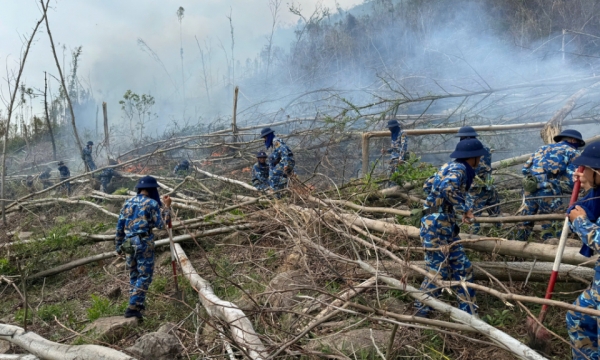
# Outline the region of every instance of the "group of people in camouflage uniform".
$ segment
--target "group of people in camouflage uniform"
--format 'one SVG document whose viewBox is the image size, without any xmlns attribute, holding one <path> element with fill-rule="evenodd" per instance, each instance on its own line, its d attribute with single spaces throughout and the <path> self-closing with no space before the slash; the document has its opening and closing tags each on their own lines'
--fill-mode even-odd
<svg viewBox="0 0 600 360">
<path fill-rule="evenodd" d="M 426 197 L 421 220 L 420 235 L 423 247 L 436 250 L 425 251 L 426 269 L 436 279 L 473 282 L 473 271 L 471 263 L 461 244 L 453 244 L 459 240 L 460 227 L 456 219 L 456 210 L 462 210 L 462 223 L 471 224 L 474 231 L 479 232 L 479 224 L 473 224 L 474 214 L 486 209 L 490 216 L 500 216 L 499 197 L 491 175 L 491 150 L 478 140 L 476 130 L 466 125 L 456 134 L 460 139 L 454 151 L 450 156 L 453 160 L 441 166 L 437 172 L 426 181 L 423 187 Z M 555 143 L 543 146 L 533 153 L 523 167 L 523 203 L 518 211 L 519 215 L 546 214 L 568 210 L 570 229 L 583 240 L 582 254 L 589 256 L 600 249 L 600 142 L 589 144 L 582 153 L 579 148 L 587 145 L 577 130 L 566 130 L 554 137 Z M 598 318 L 575 311 L 569 311 L 566 318 L 567 328 L 573 349 L 573 359 L 600 359 L 599 347 L 600 322 Z M 398 154 L 406 154 L 406 139 L 402 140 L 404 134 L 396 129 L 397 121 L 391 120 L 388 124 L 392 135 L 389 172 L 391 177 L 403 160 Z M 600 258 L 596 264 L 596 274 L 591 287 L 582 293 L 574 305 L 596 309 L 600 308 Z M 460 309 L 470 314 L 477 314 L 476 294 L 472 288 L 460 286 L 455 289 Z M 563 205 L 561 196 L 572 192 L 576 179 L 581 179 L 581 186 L 588 194 L 575 205 L 567 209 Z M 516 225 L 516 240 L 529 240 L 533 226 L 532 221 Z M 438 297 L 442 291 L 427 277 L 419 288 L 429 296 Z M 414 305 L 416 316 L 427 317 L 433 309 L 417 300 Z M 553 235 L 550 231 L 544 231 L 542 237 L 547 238 Z M 543 229 L 548 230 L 553 224 L 544 224 Z M 577 166 L 581 166 L 585 169 L 577 171 Z"/>
<path fill-rule="evenodd" d="M 275 136 L 274 131 L 268 127 L 261 130 L 261 136 L 265 142 L 265 146 L 267 150 L 272 148 L 273 150 L 269 156 L 263 151 L 257 153 L 257 161 L 252 168 L 252 183 L 257 190 L 275 192 L 276 197 L 281 197 L 281 190 L 285 189 L 291 176 L 293 176 L 295 164 L 294 154 L 286 143 L 280 138 Z"/>
<path fill-rule="evenodd" d="M 424 252 L 427 271 L 441 280 L 473 282 L 472 265 L 461 244 L 454 244 L 459 238 L 460 228 L 456 218 L 456 211 L 463 211 L 462 222 L 470 224 L 476 233 L 480 230 L 479 224 L 473 223 L 475 214 L 484 210 L 491 216 L 500 216 L 499 197 L 492 178 L 492 151 L 479 140 L 477 132 L 471 127 L 465 126 L 458 131 L 459 142 L 450 156 L 453 160 L 442 165 L 437 172 L 426 181 L 423 187 L 426 197 L 420 228 L 420 235 L 423 246 L 432 250 Z M 570 227 L 592 251 L 600 251 L 600 189 L 600 151 L 600 142 L 589 145 L 581 154 L 578 147 L 586 145 L 578 131 L 566 130 L 554 138 L 556 143 L 543 146 L 533 154 L 523 167 L 523 203 L 518 213 L 522 215 L 544 214 L 561 210 L 562 202 L 560 196 L 572 190 L 576 178 L 581 179 L 583 188 L 590 191 L 583 202 L 569 210 Z M 153 228 L 162 229 L 170 217 L 170 197 L 160 198 L 156 179 L 148 176 L 141 179 L 136 186 L 138 195 L 128 200 L 122 208 L 117 225 L 116 250 L 119 254 L 127 253 L 127 264 L 130 270 L 130 300 L 125 316 L 142 318 L 146 292 L 152 279 L 154 264 Z M 295 167 L 294 154 L 281 138 L 277 137 L 271 128 L 265 128 L 260 132 L 267 150 L 272 149 L 270 155 L 263 151 L 256 154 L 257 161 L 252 168 L 252 183 L 258 190 L 278 192 L 286 187 Z M 568 332 L 574 347 L 573 359 L 598 359 L 598 320 L 591 316 L 572 311 L 567 314 Z M 408 157 L 408 139 L 397 120 L 391 120 L 387 123 L 391 133 L 390 160 L 388 170 L 390 177 Z M 583 292 L 575 303 L 581 307 L 600 308 L 600 259 L 592 288 Z M 460 309 L 470 314 L 477 314 L 476 294 L 472 288 L 460 286 L 455 289 Z M 517 225 L 516 238 L 523 241 L 529 238 L 533 224 L 528 222 Z M 426 277 L 421 286 L 421 290 L 434 297 L 440 296 L 440 289 Z M 415 315 L 427 317 L 433 309 L 416 300 Z M 176 166 L 173 172 L 176 176 L 183 175 L 189 171 L 189 162 L 185 160 Z M 88 169 L 96 166 L 86 158 Z M 586 167 L 584 171 L 575 171 L 578 165 Z"/>
</svg>

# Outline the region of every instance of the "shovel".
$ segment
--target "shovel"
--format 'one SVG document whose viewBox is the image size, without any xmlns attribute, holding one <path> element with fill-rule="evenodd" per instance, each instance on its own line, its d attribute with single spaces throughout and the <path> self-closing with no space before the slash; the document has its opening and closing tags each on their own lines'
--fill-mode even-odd
<svg viewBox="0 0 600 360">
<path fill-rule="evenodd" d="M 556 255 L 546 293 L 545 299 L 551 299 L 553 294 L 554 288 L 557 278 L 564 250 L 569 233 L 569 218 L 567 214 L 565 219 Z M 551 335 L 532 318 L 527 318 L 527 327 L 529 335 L 530 345 L 533 348 L 539 349 L 541 350 L 546 349 Z M 572 206 L 577 200 L 579 193 L 581 184 L 579 179 L 575 182 L 569 206 Z M 549 307 L 544 304 L 538 318 L 539 323 L 543 322 Z M 582 173 L 584 169 L 582 165 L 577 171 Z"/>
<path fill-rule="evenodd" d="M 183 295 L 179 289 L 178 283 L 177 270 L 177 261 L 175 253 L 173 236 L 172 233 L 172 223 L 169 219 L 167 226 L 167 231 L 169 236 L 170 242 L 171 261 L 175 288 L 175 292 L 174 297 L 179 300 L 184 301 Z"/>
</svg>

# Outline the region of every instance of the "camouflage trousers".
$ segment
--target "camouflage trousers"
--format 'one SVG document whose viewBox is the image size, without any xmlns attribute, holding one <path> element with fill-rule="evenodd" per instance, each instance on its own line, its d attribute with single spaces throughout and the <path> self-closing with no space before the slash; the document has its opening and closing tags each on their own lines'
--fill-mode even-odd
<svg viewBox="0 0 600 360">
<path fill-rule="evenodd" d="M 109 178 L 103 177 L 101 179 L 100 177 L 101 187 L 101 191 L 105 193 L 108 193 L 108 186 L 110 182 Z"/>
<path fill-rule="evenodd" d="M 127 256 L 127 264 L 130 274 L 130 291 L 129 308 L 133 310 L 141 310 L 145 308 L 144 303 L 147 291 L 152 281 L 154 266 L 154 242 L 152 237 L 148 237 L 140 239 L 139 237 L 132 237 L 132 243 L 136 253 Z"/>
<path fill-rule="evenodd" d="M 438 280 L 451 280 L 473 282 L 473 271 L 471 263 L 466 254 L 462 245 L 458 244 L 442 251 L 425 251 L 425 258 L 426 268 L 431 275 L 435 275 Z M 437 248 L 451 244 L 461 238 L 458 237 L 459 229 L 455 222 L 453 214 L 435 213 L 423 217 L 421 220 L 420 237 L 424 248 Z M 475 304 L 475 291 L 469 287 L 467 291 L 462 286 L 457 286 L 455 290 L 457 294 L 460 309 L 470 314 L 476 313 L 477 306 Z M 426 277 L 421 285 L 420 290 L 425 292 L 434 297 L 439 297 L 442 291 Z M 432 309 L 417 300 L 414 305 L 421 316 L 427 315 Z"/>
<path fill-rule="evenodd" d="M 398 166 L 400 165 L 400 160 L 397 158 L 390 160 L 388 166 L 388 176 L 391 180 L 392 175 L 398 170 Z"/>
<path fill-rule="evenodd" d="M 562 206 L 562 199 L 550 189 L 540 189 L 534 193 L 526 195 L 524 204 L 519 209 L 517 213 L 520 216 L 542 214 L 550 214 L 559 210 Z M 517 224 L 516 227 L 517 231 L 515 237 L 516 240 L 526 241 L 530 236 L 535 223 L 530 221 Z M 546 231 L 543 236 L 544 240 L 550 238 L 554 235 L 559 237 L 561 233 L 555 234 Z M 549 230 L 551 227 L 556 226 L 557 222 L 553 221 L 552 223 L 542 225 L 543 230 Z M 532 199 L 536 197 L 544 197 L 537 199 Z"/>
<path fill-rule="evenodd" d="M 568 311 L 566 317 L 567 328 L 571 344 L 576 349 L 572 349 L 573 360 L 581 360 L 586 359 L 599 360 L 600 356 L 598 346 L 598 340 L 600 333 L 599 318 L 573 311 Z M 577 299 L 574 303 L 575 305 L 587 308 L 600 309 L 600 295 L 595 287 L 585 290 Z M 595 278 L 598 278 L 598 269 Z"/>
<path fill-rule="evenodd" d="M 276 167 L 269 170 L 269 184 L 270 188 L 274 191 L 282 190 L 287 187 L 288 181 L 288 176 L 284 173 L 283 168 Z"/>
<path fill-rule="evenodd" d="M 97 168 L 93 160 L 91 159 L 86 159 L 85 162 L 89 170 L 89 171 L 93 171 L 97 169 Z"/>
<path fill-rule="evenodd" d="M 472 200 L 473 207 L 472 211 L 474 212 L 476 216 L 481 216 L 481 213 L 476 212 L 485 208 L 490 217 L 498 217 L 501 213 L 500 206 L 493 206 L 499 204 L 500 200 L 497 190 L 492 186 L 489 190 L 484 186 L 481 187 L 472 187 L 469 192 L 467 196 Z M 478 223 L 474 223 L 472 226 L 473 233 L 478 233 L 481 229 L 481 225 Z M 501 226 L 498 222 L 497 227 Z"/>
<path fill-rule="evenodd" d="M 70 194 L 71 190 L 70 182 L 66 182 L 65 184 L 61 185 L 61 189 L 64 190 L 66 190 L 68 195 Z M 69 178 L 60 178 L 60 180 L 61 182 L 66 180 Z"/>
</svg>

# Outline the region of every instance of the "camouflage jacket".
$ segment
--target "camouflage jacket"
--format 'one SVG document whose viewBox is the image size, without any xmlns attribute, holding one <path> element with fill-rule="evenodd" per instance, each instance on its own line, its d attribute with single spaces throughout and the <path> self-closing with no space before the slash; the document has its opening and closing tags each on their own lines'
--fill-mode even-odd
<svg viewBox="0 0 600 360">
<path fill-rule="evenodd" d="M 472 209 L 472 203 L 467 196 L 466 185 L 467 178 L 465 165 L 456 161 L 452 161 L 445 164 L 431 177 L 424 183 L 423 190 L 427 196 L 425 208 L 433 208 L 438 207 L 446 211 L 450 208 Z"/>
<path fill-rule="evenodd" d="M 92 157 L 92 149 L 87 146 L 82 149 L 82 158 L 84 161 L 93 160 Z"/>
<path fill-rule="evenodd" d="M 252 184 L 259 190 L 270 185 L 268 183 L 269 173 L 269 165 L 265 164 L 261 164 L 258 162 L 253 165 L 252 170 Z"/>
<path fill-rule="evenodd" d="M 70 171 L 67 166 L 63 165 L 59 167 L 58 166 L 58 170 L 60 174 L 61 179 L 66 179 L 70 177 Z"/>
<path fill-rule="evenodd" d="M 600 218 L 594 223 L 586 217 L 577 217 L 571 224 L 571 229 L 580 236 L 583 243 L 595 251 L 600 252 Z"/>
<path fill-rule="evenodd" d="M 559 143 L 544 145 L 531 155 L 522 168 L 522 174 L 526 176 L 531 175 L 537 178 L 538 182 L 538 187 L 541 189 L 545 188 L 551 190 L 555 194 L 561 194 L 561 181 L 572 189 L 573 185 L 572 177 L 577 167 L 571 163 L 581 153 L 564 142 Z"/>
<path fill-rule="evenodd" d="M 485 186 L 488 182 L 488 180 L 491 176 L 492 172 L 492 168 L 491 164 L 492 162 L 491 149 L 485 145 L 484 147 L 487 152 L 487 155 L 482 156 L 480 162 L 478 166 L 475 170 L 476 177 L 473 182 L 472 187 L 480 187 Z"/>
<path fill-rule="evenodd" d="M 51 175 L 50 171 L 46 171 L 42 172 L 39 176 L 38 175 L 39 179 L 46 180 L 50 179 Z"/>
<path fill-rule="evenodd" d="M 173 171 L 174 174 L 177 174 L 179 171 L 186 172 L 189 170 L 189 165 L 181 164 L 176 165 Z"/>
<path fill-rule="evenodd" d="M 268 156 L 267 162 L 272 170 L 278 170 L 283 172 L 283 168 L 287 166 L 290 172 L 292 171 L 295 165 L 294 155 L 290 148 L 284 143 L 282 139 L 275 137 L 273 140 L 273 152 Z"/>
<path fill-rule="evenodd" d="M 126 201 L 120 213 L 117 224 L 115 240 L 116 242 L 116 249 L 119 249 L 126 237 L 134 236 L 137 234 L 141 235 L 148 240 L 153 240 L 154 236 L 152 233 L 152 228 L 163 229 L 164 225 L 161 215 L 161 209 L 156 201 L 144 195 L 140 194 Z M 169 212 L 165 210 L 165 223 L 169 220 L 170 216 Z"/>
<path fill-rule="evenodd" d="M 102 180 L 104 180 L 108 182 L 110 182 L 110 181 L 114 175 L 115 172 L 113 168 L 107 168 L 103 170 L 102 170 L 99 175 L 98 177 Z"/>
<path fill-rule="evenodd" d="M 402 130 L 396 140 L 392 140 L 390 149 L 388 151 L 391 155 L 391 160 L 395 160 L 398 159 L 402 160 L 406 160 L 408 153 L 408 142 L 406 134 Z"/>
</svg>

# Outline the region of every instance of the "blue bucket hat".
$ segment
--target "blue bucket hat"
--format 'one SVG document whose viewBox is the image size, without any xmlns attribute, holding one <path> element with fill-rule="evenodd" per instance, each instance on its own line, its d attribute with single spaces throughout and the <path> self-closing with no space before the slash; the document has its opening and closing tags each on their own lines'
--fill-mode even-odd
<svg viewBox="0 0 600 360">
<path fill-rule="evenodd" d="M 580 146 L 585 146 L 585 141 L 584 141 L 580 132 L 576 130 L 570 129 L 566 129 L 568 130 L 564 130 L 553 138 L 556 143 L 557 141 L 557 143 L 561 141 L 565 138 L 572 138 L 578 140 L 579 140 Z"/>
<path fill-rule="evenodd" d="M 184 165 L 189 165 L 189 161 L 187 160 L 183 160 L 181 163 Z"/>
<path fill-rule="evenodd" d="M 477 137 L 478 135 L 474 128 L 470 126 L 464 126 L 462 127 L 461 127 L 455 137 Z"/>
<path fill-rule="evenodd" d="M 388 121 L 387 128 L 400 127 L 401 127 L 400 123 L 395 119 L 393 119 Z"/>
<path fill-rule="evenodd" d="M 479 157 L 487 154 L 487 151 L 479 140 L 475 139 L 467 139 L 462 141 L 461 141 L 456 145 L 456 149 L 450 156 L 451 158 L 462 159 L 477 157 Z"/>
<path fill-rule="evenodd" d="M 88 141 L 87 144 L 89 146 L 91 146 L 95 144 L 91 141 Z"/>
<path fill-rule="evenodd" d="M 261 134 L 260 137 L 263 138 L 268 135 L 272 133 L 274 133 L 274 129 L 273 131 L 270 127 L 266 127 L 261 130 Z"/>
<path fill-rule="evenodd" d="M 266 158 L 269 156 L 263 151 L 261 151 L 257 153 L 256 157 L 259 158 Z"/>
<path fill-rule="evenodd" d="M 136 189 L 140 190 L 141 189 L 158 188 L 157 180 L 154 177 L 150 176 L 141 177 L 136 186 Z"/>
<path fill-rule="evenodd" d="M 584 166 L 589 167 L 595 169 L 600 169 L 600 141 L 596 141 L 588 145 L 583 151 L 580 156 L 574 159 L 572 163 L 578 166 Z"/>
</svg>

